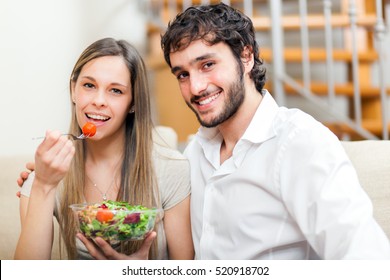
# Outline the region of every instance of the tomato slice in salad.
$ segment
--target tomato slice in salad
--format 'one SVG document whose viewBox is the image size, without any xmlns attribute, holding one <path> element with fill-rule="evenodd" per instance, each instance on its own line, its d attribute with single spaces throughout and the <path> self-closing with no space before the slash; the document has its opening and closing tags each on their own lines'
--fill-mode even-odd
<svg viewBox="0 0 390 280">
<path fill-rule="evenodd" d="M 105 209 L 99 208 L 96 215 L 96 219 L 100 222 L 106 222 L 111 221 L 114 216 L 114 214 L 111 210 Z"/>
<path fill-rule="evenodd" d="M 94 136 L 96 133 L 96 126 L 92 123 L 88 122 L 83 126 L 82 131 L 85 136 L 90 137 Z"/>
</svg>

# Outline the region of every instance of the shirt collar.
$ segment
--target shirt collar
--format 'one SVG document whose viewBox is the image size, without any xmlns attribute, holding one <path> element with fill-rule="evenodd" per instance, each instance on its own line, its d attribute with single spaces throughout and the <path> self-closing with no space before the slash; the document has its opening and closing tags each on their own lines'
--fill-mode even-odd
<svg viewBox="0 0 390 280">
<path fill-rule="evenodd" d="M 220 149 L 223 138 L 218 129 L 214 127 L 215 128 L 208 128 L 201 126 L 198 131 L 198 132 L 195 137 L 199 144 L 201 145 L 204 155 L 211 164 L 217 169 L 220 163 L 219 164 L 220 154 Z"/>
<path fill-rule="evenodd" d="M 278 105 L 271 95 L 266 89 L 262 91 L 263 98 L 250 124 L 241 139 L 254 143 L 261 143 L 273 138 L 276 134 L 273 125 L 274 119 L 278 110 Z M 218 128 L 212 128 L 200 127 L 197 134 L 195 136 L 198 142 L 202 147 L 206 157 L 215 166 L 219 166 L 220 148 L 222 141 L 222 136 L 219 132 Z"/>
<path fill-rule="evenodd" d="M 262 91 L 263 98 L 253 118 L 241 139 L 247 140 L 253 143 L 261 143 L 266 141 L 274 137 L 276 133 L 273 126 L 274 120 L 279 108 L 275 100 L 267 90 Z"/>
<path fill-rule="evenodd" d="M 262 93 L 263 97 L 262 101 L 257 109 L 255 114 L 243 136 L 242 135 L 242 139 L 248 140 L 255 143 L 260 143 L 265 141 L 275 136 L 275 132 L 273 128 L 273 123 L 279 107 L 274 99 L 271 95 L 267 90 L 263 89 Z M 217 128 L 212 128 L 200 127 L 197 134 L 200 143 L 208 143 L 206 144 L 215 143 L 219 143 L 223 140 Z"/>
</svg>

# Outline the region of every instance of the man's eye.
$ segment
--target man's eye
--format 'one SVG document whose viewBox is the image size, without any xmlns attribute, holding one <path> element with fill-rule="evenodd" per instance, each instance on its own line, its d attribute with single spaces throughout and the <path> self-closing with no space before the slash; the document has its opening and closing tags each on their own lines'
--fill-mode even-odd
<svg viewBox="0 0 390 280">
<path fill-rule="evenodd" d="M 209 62 L 205 63 L 203 67 L 207 69 L 208 68 L 212 67 L 214 64 L 213 62 Z"/>
<path fill-rule="evenodd" d="M 180 73 L 177 75 L 177 79 L 180 80 L 184 79 L 184 78 L 188 77 L 188 73 Z"/>
</svg>

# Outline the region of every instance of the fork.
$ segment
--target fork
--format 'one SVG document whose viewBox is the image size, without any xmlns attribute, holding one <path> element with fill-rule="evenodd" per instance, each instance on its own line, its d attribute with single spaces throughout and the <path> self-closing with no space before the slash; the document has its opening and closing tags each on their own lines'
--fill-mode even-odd
<svg viewBox="0 0 390 280">
<path fill-rule="evenodd" d="M 83 140 L 89 137 L 89 135 L 84 135 L 83 133 L 78 136 L 71 134 L 62 134 L 60 135 L 68 136 L 74 140 Z M 31 139 L 33 140 L 43 139 L 46 137 L 42 136 L 44 137 L 37 137 Z"/>
<path fill-rule="evenodd" d="M 83 133 L 78 136 L 76 136 L 72 134 L 63 134 L 61 135 L 65 135 L 69 136 L 74 140 L 83 140 L 89 137 L 89 135 L 84 135 Z"/>
</svg>

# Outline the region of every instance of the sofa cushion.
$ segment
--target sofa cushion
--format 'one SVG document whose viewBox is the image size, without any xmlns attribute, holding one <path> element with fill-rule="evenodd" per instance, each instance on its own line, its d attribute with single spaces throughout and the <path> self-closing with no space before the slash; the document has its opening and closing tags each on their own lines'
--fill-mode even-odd
<svg viewBox="0 0 390 280">
<path fill-rule="evenodd" d="M 374 216 L 389 238 L 390 238 L 390 141 L 370 140 L 366 140 L 362 141 L 341 141 L 358 174 L 359 179 L 363 187 L 371 199 L 374 207 Z"/>
</svg>

